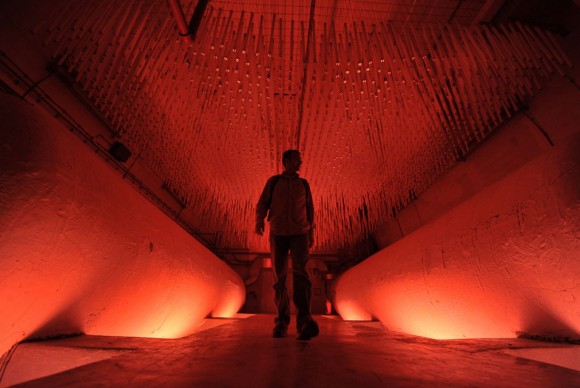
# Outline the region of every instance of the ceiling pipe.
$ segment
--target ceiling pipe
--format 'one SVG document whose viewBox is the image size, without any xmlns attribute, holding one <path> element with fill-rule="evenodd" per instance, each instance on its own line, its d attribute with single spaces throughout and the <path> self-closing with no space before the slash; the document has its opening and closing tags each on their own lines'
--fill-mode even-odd
<svg viewBox="0 0 580 388">
<path fill-rule="evenodd" d="M 189 23 L 186 22 L 184 12 L 179 0 L 168 0 L 168 3 L 177 22 L 179 33 L 181 36 L 186 37 L 189 41 L 193 43 L 200 25 L 204 13 L 208 3 L 208 0 L 199 0 Z"/>
<path fill-rule="evenodd" d="M 193 42 L 193 38 L 191 34 L 187 23 L 186 22 L 184 13 L 179 0 L 168 0 L 168 3 L 175 18 L 178 26 L 179 34 L 184 37 L 187 37 L 190 42 Z"/>
<path fill-rule="evenodd" d="M 195 40 L 197 32 L 201 23 L 202 18 L 208 3 L 208 0 L 199 0 L 192 16 L 189 25 L 189 32 L 192 40 Z"/>
</svg>

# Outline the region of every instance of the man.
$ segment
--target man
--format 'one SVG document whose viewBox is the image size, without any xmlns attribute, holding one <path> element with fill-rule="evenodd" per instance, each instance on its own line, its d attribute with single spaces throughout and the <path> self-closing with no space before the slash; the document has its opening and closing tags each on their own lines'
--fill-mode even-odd
<svg viewBox="0 0 580 388">
<path fill-rule="evenodd" d="M 264 219 L 268 212 L 268 219 L 270 223 L 270 245 L 273 264 L 275 297 L 278 312 L 273 333 L 274 338 L 286 337 L 288 326 L 290 322 L 290 307 L 286 284 L 288 264 L 288 250 L 292 256 L 293 282 L 294 293 L 293 300 L 297 308 L 297 331 L 299 340 L 307 340 L 318 335 L 319 331 L 318 325 L 312 318 L 310 311 L 311 283 L 306 270 L 309 249 L 313 243 L 314 219 L 314 212 L 311 192 L 307 181 L 299 177 L 298 172 L 302 163 L 300 152 L 296 150 L 286 150 L 283 155 L 282 160 L 285 171 L 281 174 L 269 178 L 257 204 L 256 215 L 256 233 L 260 235 L 264 234 Z"/>
</svg>

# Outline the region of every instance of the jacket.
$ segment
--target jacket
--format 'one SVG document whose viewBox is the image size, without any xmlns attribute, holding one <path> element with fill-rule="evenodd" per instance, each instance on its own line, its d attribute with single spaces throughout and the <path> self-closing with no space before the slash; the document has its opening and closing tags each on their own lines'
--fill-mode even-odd
<svg viewBox="0 0 580 388">
<path fill-rule="evenodd" d="M 303 234 L 307 233 L 314 228 L 314 210 L 312 196 L 308 182 L 297 174 L 292 174 L 284 173 L 269 178 L 260 197 L 256 209 L 256 220 L 261 222 L 268 214 L 268 219 L 270 223 L 270 233 L 274 235 L 281 235 L 285 236 L 290 235 Z"/>
</svg>

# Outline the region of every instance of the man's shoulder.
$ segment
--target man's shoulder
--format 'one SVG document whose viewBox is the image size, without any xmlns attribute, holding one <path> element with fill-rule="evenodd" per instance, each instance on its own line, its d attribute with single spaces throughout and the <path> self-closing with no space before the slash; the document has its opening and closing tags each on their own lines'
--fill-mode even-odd
<svg viewBox="0 0 580 388">
<path fill-rule="evenodd" d="M 289 180 L 295 180 L 303 182 L 306 185 L 308 185 L 308 181 L 304 178 L 301 177 L 297 174 L 287 174 L 281 173 L 283 174 L 279 174 L 271 176 L 268 180 L 268 182 L 276 182 L 281 178 Z"/>
<path fill-rule="evenodd" d="M 266 183 L 266 187 L 271 186 L 269 187 L 273 187 L 273 185 L 277 185 L 276 184 L 282 175 L 280 174 L 276 174 L 278 175 L 274 175 L 269 178 L 268 179 Z"/>
</svg>

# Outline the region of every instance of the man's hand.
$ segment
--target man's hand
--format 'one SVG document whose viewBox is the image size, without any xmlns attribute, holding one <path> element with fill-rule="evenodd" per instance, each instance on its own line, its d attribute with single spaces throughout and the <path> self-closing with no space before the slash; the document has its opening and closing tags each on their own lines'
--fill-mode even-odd
<svg viewBox="0 0 580 388">
<path fill-rule="evenodd" d="M 261 220 L 256 222 L 255 233 L 261 236 L 263 235 L 265 226 L 264 224 L 264 220 Z"/>
</svg>

